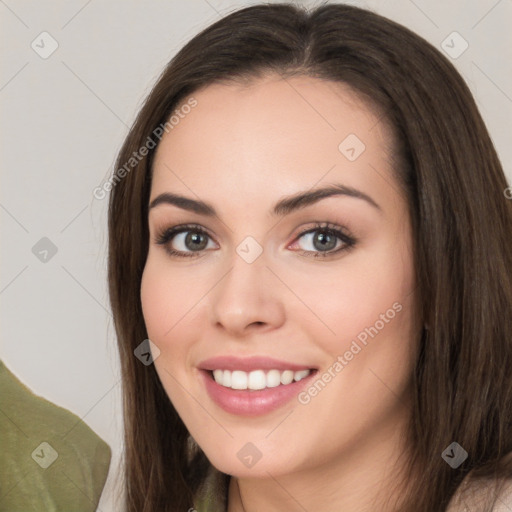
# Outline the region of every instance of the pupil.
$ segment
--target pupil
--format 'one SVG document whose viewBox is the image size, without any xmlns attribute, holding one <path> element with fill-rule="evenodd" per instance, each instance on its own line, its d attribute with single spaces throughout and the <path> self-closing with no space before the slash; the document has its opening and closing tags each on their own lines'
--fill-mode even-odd
<svg viewBox="0 0 512 512">
<path fill-rule="evenodd" d="M 325 232 L 319 232 L 317 236 L 313 240 L 314 245 L 316 249 L 325 250 L 333 249 L 335 247 L 336 243 L 335 237 L 333 237 L 329 234 Z"/>
</svg>

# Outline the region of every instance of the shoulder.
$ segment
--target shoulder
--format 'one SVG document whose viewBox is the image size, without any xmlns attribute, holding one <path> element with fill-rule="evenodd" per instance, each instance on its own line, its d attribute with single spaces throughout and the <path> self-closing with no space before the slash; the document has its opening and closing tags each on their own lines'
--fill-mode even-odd
<svg viewBox="0 0 512 512">
<path fill-rule="evenodd" d="M 510 512 L 512 509 L 512 478 L 508 478 L 503 484 L 503 486 L 497 496 L 496 504 L 492 512 Z"/>
<path fill-rule="evenodd" d="M 446 512 L 465 512 L 469 510 L 484 510 L 486 505 L 496 499 L 492 512 L 510 512 L 512 509 L 512 478 L 510 478 L 499 482 L 497 488 L 495 480 L 481 479 L 470 481 L 464 481 L 450 502 Z"/>
<path fill-rule="evenodd" d="M 35 394 L 14 375 L 0 359 L 0 409 L 3 413 L 0 417 L 0 482 L 7 488 L 13 488 L 1 503 L 10 510 L 47 510 L 68 509 L 93 510 L 101 494 L 109 470 L 111 455 L 110 447 L 75 414 Z M 56 508 L 49 508 L 51 503 Z"/>
</svg>

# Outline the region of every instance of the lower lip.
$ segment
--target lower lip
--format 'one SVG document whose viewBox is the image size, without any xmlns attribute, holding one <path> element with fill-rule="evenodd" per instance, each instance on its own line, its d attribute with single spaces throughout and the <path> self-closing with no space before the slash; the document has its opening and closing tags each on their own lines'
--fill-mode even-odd
<svg viewBox="0 0 512 512">
<path fill-rule="evenodd" d="M 272 388 L 266 388 L 262 390 L 234 390 L 221 385 L 215 382 L 209 371 L 201 370 L 200 372 L 204 381 L 206 388 L 208 394 L 213 401 L 224 410 L 229 413 L 242 416 L 256 416 L 266 414 L 280 408 L 289 402 L 300 393 L 300 392 L 310 381 L 316 372 L 312 371 L 308 376 L 299 381 L 291 383 L 287 385 L 282 385 Z"/>
</svg>

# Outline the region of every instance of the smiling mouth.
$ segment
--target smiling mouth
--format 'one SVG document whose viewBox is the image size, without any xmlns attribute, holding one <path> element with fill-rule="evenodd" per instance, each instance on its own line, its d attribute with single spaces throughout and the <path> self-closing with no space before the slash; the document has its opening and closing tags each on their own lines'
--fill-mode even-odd
<svg viewBox="0 0 512 512">
<path fill-rule="evenodd" d="M 211 378 L 219 385 L 234 390 L 244 390 L 255 391 L 282 386 L 286 386 L 294 382 L 297 382 L 307 377 L 317 371 L 314 369 L 307 369 L 295 371 L 291 370 L 285 370 L 283 371 L 275 369 L 265 370 L 255 370 L 248 372 L 240 370 L 230 370 L 217 369 L 208 371 Z"/>
</svg>

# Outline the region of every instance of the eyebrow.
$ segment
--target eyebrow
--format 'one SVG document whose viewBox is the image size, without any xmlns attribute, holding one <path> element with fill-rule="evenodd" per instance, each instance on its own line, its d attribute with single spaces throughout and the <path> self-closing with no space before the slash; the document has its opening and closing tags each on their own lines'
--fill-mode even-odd
<svg viewBox="0 0 512 512">
<path fill-rule="evenodd" d="M 274 207 L 272 213 L 275 216 L 283 216 L 306 207 L 328 197 L 339 196 L 344 196 L 363 200 L 373 207 L 382 212 L 381 207 L 368 195 L 354 188 L 340 184 L 334 184 L 329 186 L 295 194 L 287 197 L 277 202 Z M 159 195 L 149 204 L 149 210 L 163 204 L 170 204 L 191 212 L 210 217 L 217 216 L 217 213 L 212 205 L 202 201 L 189 198 L 172 193 L 167 192 Z"/>
</svg>

